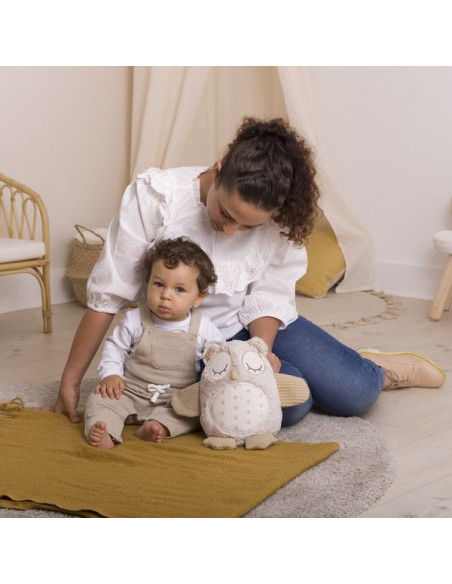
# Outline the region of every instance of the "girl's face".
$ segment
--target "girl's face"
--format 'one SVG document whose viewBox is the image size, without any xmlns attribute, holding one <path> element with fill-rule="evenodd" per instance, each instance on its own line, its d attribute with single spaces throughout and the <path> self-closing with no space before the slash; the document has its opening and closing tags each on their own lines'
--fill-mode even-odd
<svg viewBox="0 0 452 584">
<path fill-rule="evenodd" d="M 215 185 L 215 181 L 213 181 L 207 193 L 205 203 L 211 226 L 213 230 L 224 233 L 227 235 L 232 235 L 237 231 L 244 231 L 263 224 L 272 217 L 273 212 L 264 210 L 242 200 L 238 192 L 234 191 L 230 192 L 226 191 L 223 187 Z M 213 169 L 213 176 L 215 177 L 218 170 L 217 162 Z"/>
</svg>

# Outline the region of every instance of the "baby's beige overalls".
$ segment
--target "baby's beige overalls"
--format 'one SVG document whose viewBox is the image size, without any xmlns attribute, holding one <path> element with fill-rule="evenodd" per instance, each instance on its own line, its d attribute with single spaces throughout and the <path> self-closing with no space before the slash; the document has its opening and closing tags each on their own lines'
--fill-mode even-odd
<svg viewBox="0 0 452 584">
<path fill-rule="evenodd" d="M 176 414 L 169 403 L 174 389 L 187 387 L 196 381 L 196 357 L 197 339 L 201 316 L 199 310 L 193 309 L 188 333 L 176 333 L 154 328 L 151 313 L 147 307 L 139 306 L 144 333 L 135 350 L 125 363 L 124 382 L 126 387 L 118 400 L 92 393 L 88 397 L 85 410 L 85 435 L 88 436 L 90 430 L 97 421 L 104 421 L 108 433 L 116 443 L 122 442 L 121 434 L 124 424 L 138 424 L 151 419 L 156 420 L 167 428 L 171 437 L 189 433 L 199 428 L 199 418 L 187 418 Z M 161 388 L 169 383 L 170 388 Z"/>
</svg>

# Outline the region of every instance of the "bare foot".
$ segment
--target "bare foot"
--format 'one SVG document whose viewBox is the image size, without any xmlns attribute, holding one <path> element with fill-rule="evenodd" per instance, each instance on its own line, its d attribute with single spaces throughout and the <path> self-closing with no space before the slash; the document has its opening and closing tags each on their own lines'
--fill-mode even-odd
<svg viewBox="0 0 452 584">
<path fill-rule="evenodd" d="M 89 444 L 95 447 L 98 447 L 102 449 L 111 449 L 114 447 L 114 443 L 112 439 L 106 430 L 106 426 L 105 422 L 99 421 L 92 427 L 87 438 Z"/>
<path fill-rule="evenodd" d="M 161 443 L 163 440 L 163 438 L 169 436 L 167 428 L 155 420 L 151 420 L 143 423 L 143 425 L 137 430 L 136 435 L 140 439 L 157 443 Z"/>
</svg>

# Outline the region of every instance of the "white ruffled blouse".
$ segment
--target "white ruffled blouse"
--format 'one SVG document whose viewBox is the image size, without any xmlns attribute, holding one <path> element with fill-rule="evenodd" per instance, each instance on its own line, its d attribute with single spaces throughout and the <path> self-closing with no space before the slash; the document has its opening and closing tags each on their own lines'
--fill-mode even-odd
<svg viewBox="0 0 452 584">
<path fill-rule="evenodd" d="M 199 177 L 208 167 L 185 167 L 165 170 L 152 168 L 141 174 L 127 188 L 123 196 L 119 213 L 111 222 L 102 254 L 88 281 L 88 306 L 98 312 L 118 313 L 127 302 L 138 301 L 143 285 L 143 257 L 156 238 L 186 236 L 197 242 L 213 261 L 218 279 L 217 285 L 209 287 L 209 294 L 199 308 L 219 329 L 226 340 L 259 317 L 270 316 L 279 319 L 283 329 L 298 317 L 295 302 L 295 283 L 307 270 L 307 257 L 305 247 L 294 247 L 281 232 L 281 228 L 271 220 L 262 225 L 246 231 L 237 231 L 231 236 L 212 230 L 205 206 L 200 200 Z"/>
</svg>

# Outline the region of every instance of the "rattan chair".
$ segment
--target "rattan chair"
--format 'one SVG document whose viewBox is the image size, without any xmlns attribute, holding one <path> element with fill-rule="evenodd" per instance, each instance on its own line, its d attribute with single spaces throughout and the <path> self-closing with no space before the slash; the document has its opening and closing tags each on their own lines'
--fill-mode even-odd
<svg viewBox="0 0 452 584">
<path fill-rule="evenodd" d="M 47 210 L 40 196 L 29 188 L 5 176 L 0 173 L 0 275 L 10 275 L 24 273 L 33 275 L 38 281 L 41 289 L 42 303 L 43 326 L 45 334 L 52 331 L 50 282 L 49 227 Z"/>
</svg>

